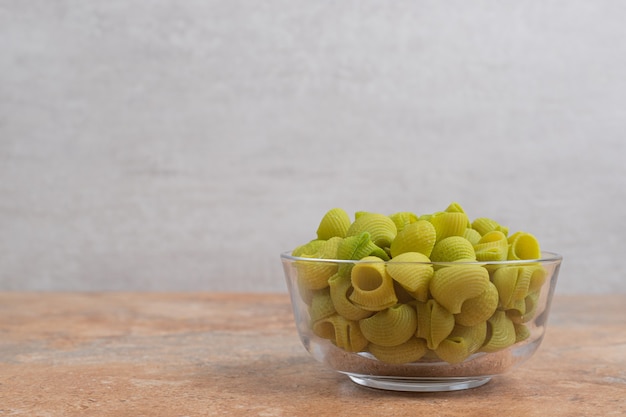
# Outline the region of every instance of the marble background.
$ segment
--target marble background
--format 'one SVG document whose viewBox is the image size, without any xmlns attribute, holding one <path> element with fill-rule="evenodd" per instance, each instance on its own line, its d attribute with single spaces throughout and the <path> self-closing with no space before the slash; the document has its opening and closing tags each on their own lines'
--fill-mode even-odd
<svg viewBox="0 0 626 417">
<path fill-rule="evenodd" d="M 626 158 L 626 1 L 502 1 L 327 1 L 111 0 L 104 2 L 69 0 L 0 0 L 0 290 L 286 291 L 278 254 L 312 238 L 322 215 L 332 207 L 388 213 L 404 210 L 426 213 L 444 209 L 452 200 L 460 203 L 471 217 L 487 216 L 538 236 L 544 249 L 560 252 L 565 257 L 557 290 L 563 293 L 626 292 L 625 244 Z"/>
</svg>

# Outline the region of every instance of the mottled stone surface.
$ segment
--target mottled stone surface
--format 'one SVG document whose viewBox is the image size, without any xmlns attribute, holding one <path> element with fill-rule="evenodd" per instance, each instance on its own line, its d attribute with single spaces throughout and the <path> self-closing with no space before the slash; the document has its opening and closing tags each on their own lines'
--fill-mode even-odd
<svg viewBox="0 0 626 417">
<path fill-rule="evenodd" d="M 346 415 L 529 416 L 620 416 L 626 414 L 626 296 L 562 296 L 555 299 L 546 337 L 537 354 L 525 365 L 493 380 L 483 387 L 458 392 L 417 394 L 385 392 L 359 387 L 342 375 L 326 369 L 312 359 L 300 344 L 292 318 L 288 297 L 280 294 L 142 293 L 0 293 L 0 415 L 47 416 L 330 416 Z"/>
</svg>

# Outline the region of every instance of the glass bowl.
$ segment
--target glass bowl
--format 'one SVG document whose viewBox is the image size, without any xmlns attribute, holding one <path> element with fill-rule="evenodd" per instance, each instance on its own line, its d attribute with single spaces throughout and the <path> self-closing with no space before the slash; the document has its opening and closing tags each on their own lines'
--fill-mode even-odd
<svg viewBox="0 0 626 417">
<path fill-rule="evenodd" d="M 485 262 L 397 262 L 392 265 L 390 261 L 317 259 L 297 257 L 285 251 L 281 257 L 299 337 L 307 351 L 318 361 L 330 368 L 346 375 L 357 384 L 373 388 L 398 391 L 454 391 L 481 386 L 492 378 L 528 360 L 538 348 L 543 338 L 562 257 L 557 253 L 541 252 L 541 259 Z M 317 273 L 326 274 L 328 285 L 307 285 L 309 277 Z M 399 269 L 415 275 L 417 287 L 403 279 L 401 285 L 396 279 Z M 368 297 L 382 300 L 376 308 L 367 307 Z M 431 278 L 418 278 L 425 270 Z"/>
</svg>

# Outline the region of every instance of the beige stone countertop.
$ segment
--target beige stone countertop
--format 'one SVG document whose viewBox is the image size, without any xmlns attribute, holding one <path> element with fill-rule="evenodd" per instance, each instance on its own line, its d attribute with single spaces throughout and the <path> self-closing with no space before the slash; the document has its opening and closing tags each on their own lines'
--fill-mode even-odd
<svg viewBox="0 0 626 417">
<path fill-rule="evenodd" d="M 525 364 L 493 379 L 484 386 L 462 391 L 431 393 L 390 392 L 361 387 L 317 362 L 306 352 L 297 334 L 287 294 L 174 293 L 84 293 L 0 292 L 0 416 L 381 416 L 621 416 L 626 415 L 626 295 L 555 296 L 545 338 L 537 353 Z"/>
</svg>

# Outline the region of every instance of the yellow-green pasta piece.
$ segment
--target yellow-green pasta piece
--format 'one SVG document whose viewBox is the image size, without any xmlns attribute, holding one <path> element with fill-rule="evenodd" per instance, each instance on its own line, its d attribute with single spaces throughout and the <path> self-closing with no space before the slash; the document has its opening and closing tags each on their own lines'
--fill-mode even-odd
<svg viewBox="0 0 626 417">
<path fill-rule="evenodd" d="M 349 216 L 342 208 L 333 208 L 326 213 L 322 219 L 318 227 L 317 232 L 318 239 L 327 240 L 333 237 L 345 237 L 348 229 L 352 223 Z"/>
<path fill-rule="evenodd" d="M 530 332 L 527 326 L 523 324 L 514 323 L 514 327 L 516 336 L 515 344 L 523 341 L 529 338 L 530 336 Z"/>
<path fill-rule="evenodd" d="M 457 314 L 461 312 L 461 307 L 466 300 L 476 297 L 481 294 L 487 289 L 489 282 L 489 274 L 485 268 L 477 265 L 452 265 L 436 270 L 430 283 L 430 293 L 440 304 L 453 314 Z"/>
<path fill-rule="evenodd" d="M 541 252 L 539 243 L 536 237 L 530 233 L 522 232 L 517 232 L 508 238 L 509 243 L 508 260 L 533 260 L 541 258 Z"/>
<path fill-rule="evenodd" d="M 397 232 L 401 232 L 405 227 L 406 225 L 417 222 L 418 218 L 416 214 L 406 211 L 408 212 L 398 212 L 393 214 L 389 216 L 396 226 Z"/>
<path fill-rule="evenodd" d="M 302 261 L 298 260 L 294 263 L 298 272 L 299 285 L 306 289 L 316 290 L 324 288 L 328 286 L 328 279 L 337 272 L 338 268 L 337 263 L 316 261 L 312 259 L 335 259 L 337 255 L 338 248 L 343 239 L 338 237 L 335 237 L 323 242 L 320 246 L 315 254 L 309 255 L 302 254 L 301 257 L 305 258 L 310 256 L 312 260 Z"/>
<path fill-rule="evenodd" d="M 418 324 L 417 326 L 416 337 L 424 339 L 429 349 L 436 349 L 441 342 L 450 334 L 455 325 L 454 316 L 432 298 L 425 303 L 418 302 L 416 306 Z"/>
<path fill-rule="evenodd" d="M 528 322 L 533 319 L 536 313 L 538 305 L 539 296 L 539 292 L 532 292 L 534 293 L 529 293 L 529 295 L 519 302 L 514 305 L 513 308 L 506 310 L 508 317 L 515 323 L 519 324 Z"/>
<path fill-rule="evenodd" d="M 435 245 L 432 251 L 430 258 L 433 262 L 468 262 L 475 261 L 476 257 L 473 245 L 468 240 L 461 236 L 451 236 L 438 241 Z"/>
<path fill-rule="evenodd" d="M 353 290 L 350 276 L 336 274 L 329 279 L 329 293 L 334 307 L 338 314 L 349 320 L 353 320 L 357 321 L 370 316 L 374 313 L 372 312 L 361 308 L 355 305 L 349 298 L 349 297 Z"/>
<path fill-rule="evenodd" d="M 390 347 L 386 346 L 382 346 L 371 343 L 368 346 L 368 351 L 374 355 L 379 360 L 386 363 L 395 364 L 411 363 L 419 360 L 426 354 L 427 350 L 426 341 L 412 337 L 407 341 L 399 345 Z"/>
<path fill-rule="evenodd" d="M 504 311 L 497 310 L 487 322 L 487 337 L 484 344 L 479 351 L 486 352 L 495 352 L 508 347 L 514 344 L 516 340 L 516 333 L 514 325 L 510 318 L 509 319 Z"/>
<path fill-rule="evenodd" d="M 509 246 L 506 235 L 500 231 L 494 230 L 483 235 L 479 241 L 474 246 L 477 261 L 503 261 L 507 259 Z"/>
<path fill-rule="evenodd" d="M 344 238 L 338 246 L 337 251 L 337 259 L 346 260 L 359 260 L 367 256 L 376 256 L 384 260 L 388 260 L 389 258 L 386 252 L 375 244 L 371 239 L 371 235 L 367 232 L 360 233 L 361 234 Z"/>
<path fill-rule="evenodd" d="M 354 321 L 348 320 L 339 315 L 334 315 L 318 321 L 313 326 L 313 333 L 322 338 L 327 339 L 343 350 L 350 352 L 358 352 L 362 351 L 367 347 L 368 343 L 360 329 L 358 323 Z"/>
<path fill-rule="evenodd" d="M 465 326 L 473 326 L 486 321 L 495 311 L 498 306 L 499 296 L 498 291 L 494 284 L 489 282 L 486 290 L 478 296 L 468 299 L 462 304 L 460 313 L 454 315 L 456 323 Z"/>
<path fill-rule="evenodd" d="M 311 322 L 315 322 L 319 320 L 330 316 L 336 313 L 335 307 L 331 298 L 329 288 L 325 288 L 325 289 L 313 292 L 311 303 L 309 309 L 309 313 Z"/>
<path fill-rule="evenodd" d="M 484 217 L 479 217 L 474 220 L 471 224 L 471 228 L 479 232 L 483 236 L 488 233 L 492 231 L 501 231 L 506 237 L 508 234 L 508 228 L 499 224 L 498 222 L 490 218 Z"/>
<path fill-rule="evenodd" d="M 474 353 L 478 351 L 484 343 L 487 333 L 487 325 L 485 321 L 473 326 L 468 326 L 456 325 L 448 337 L 441 342 L 435 350 L 435 354 L 441 359 L 449 363 L 454 364 L 462 362 Z"/>
<path fill-rule="evenodd" d="M 354 222 L 350 225 L 346 236 L 356 236 L 360 235 L 364 232 L 368 232 L 373 243 L 381 248 L 389 247 L 391 243 L 397 235 L 397 229 L 395 223 L 386 215 L 375 213 L 366 213 L 357 217 Z"/>
<path fill-rule="evenodd" d="M 522 300 L 528 295 L 528 291 L 533 271 L 533 267 L 521 266 L 505 266 L 497 269 L 493 272 L 492 281 L 498 290 L 500 302 L 499 305 L 504 309 L 509 309 L 514 307 L 518 301 Z"/>
<path fill-rule="evenodd" d="M 391 259 L 387 264 L 387 273 L 406 290 L 411 295 L 419 301 L 426 302 L 428 298 L 429 285 L 434 272 L 433 267 L 428 257 L 418 252 L 405 252 Z"/>
<path fill-rule="evenodd" d="M 461 212 L 441 212 L 431 216 L 429 220 L 436 230 L 436 240 L 439 241 L 451 236 L 463 236 L 466 228 L 467 228 L 469 220 L 466 214 Z"/>
<path fill-rule="evenodd" d="M 372 343 L 382 346 L 397 346 L 411 339 L 415 334 L 417 327 L 417 316 L 415 308 L 407 304 L 399 304 L 376 313 L 372 316 L 359 321 L 360 328 L 366 339 Z"/>
<path fill-rule="evenodd" d="M 304 257 L 313 258 L 318 252 L 321 246 L 325 244 L 325 240 L 317 239 L 310 241 L 303 245 L 298 246 L 297 248 L 292 251 L 292 255 L 296 257 Z"/>
<path fill-rule="evenodd" d="M 464 233 L 463 236 L 465 238 L 469 241 L 474 245 L 478 244 L 481 238 L 482 237 L 480 233 L 474 229 L 470 228 L 467 228 Z"/>
<path fill-rule="evenodd" d="M 373 256 L 369 256 L 364 258 L 352 268 L 351 275 L 351 281 L 353 290 L 349 298 L 353 303 L 363 309 L 371 311 L 378 311 L 383 310 L 392 306 L 398 302 L 393 286 L 393 279 L 387 274 L 385 264 L 381 259 Z"/>
<path fill-rule="evenodd" d="M 546 280 L 547 275 L 547 271 L 542 265 L 537 265 L 532 267 L 528 266 L 527 268 L 532 268 L 532 273 L 528 289 L 529 293 L 534 292 L 539 292 Z"/>
<path fill-rule="evenodd" d="M 394 257 L 406 252 L 419 252 L 429 257 L 436 241 L 436 231 L 434 226 L 429 222 L 425 220 L 419 220 L 415 222 L 408 224 L 397 234 L 390 247 L 391 256 Z"/>
</svg>

